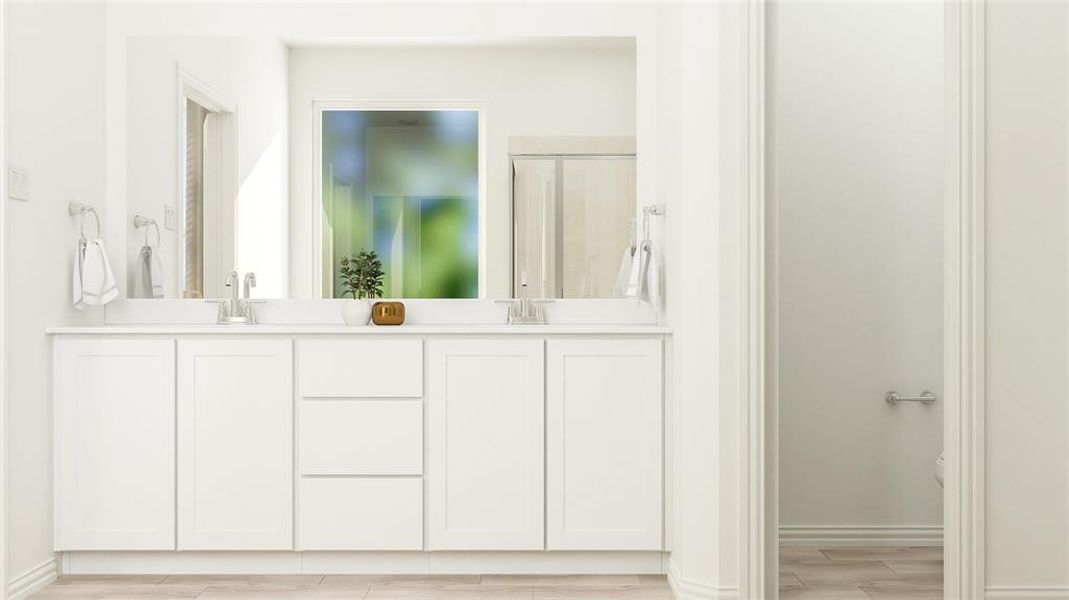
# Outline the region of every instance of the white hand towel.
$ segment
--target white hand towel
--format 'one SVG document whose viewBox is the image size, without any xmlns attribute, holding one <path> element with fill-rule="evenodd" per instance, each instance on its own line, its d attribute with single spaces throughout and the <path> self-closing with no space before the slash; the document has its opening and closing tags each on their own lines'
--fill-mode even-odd
<svg viewBox="0 0 1069 600">
<path fill-rule="evenodd" d="M 647 242 L 644 261 L 645 265 L 643 271 L 641 299 L 647 301 L 658 311 L 662 310 L 663 287 L 663 266 L 661 262 L 659 253 L 651 242 Z"/>
<path fill-rule="evenodd" d="M 163 265 L 158 253 L 151 245 L 144 245 L 139 252 L 138 271 L 135 292 L 137 298 L 164 298 Z"/>
<path fill-rule="evenodd" d="M 164 274 L 162 261 L 159 252 L 153 249 L 151 259 L 150 268 L 153 297 L 158 299 L 164 297 Z"/>
<path fill-rule="evenodd" d="M 81 266 L 81 303 L 76 303 L 75 307 L 80 309 L 86 306 L 98 306 L 106 304 L 118 297 L 118 290 L 110 264 L 102 241 L 97 239 L 87 243 Z"/>
<path fill-rule="evenodd" d="M 635 253 L 631 258 L 629 268 L 626 286 L 622 296 L 627 297 L 638 297 L 640 293 L 642 272 L 642 265 L 644 253 L 641 243 Z"/>
<path fill-rule="evenodd" d="M 624 249 L 623 256 L 622 256 L 614 289 L 614 297 L 626 297 L 633 261 L 633 256 L 630 247 Z"/>
<path fill-rule="evenodd" d="M 637 255 L 638 271 L 635 296 L 640 302 L 644 301 L 650 303 L 656 310 L 661 311 L 662 287 L 662 271 L 659 254 L 656 250 L 654 244 L 648 240 L 644 240 L 641 244 Z"/>
<path fill-rule="evenodd" d="M 79 237 L 76 246 L 72 271 L 72 300 L 74 308 L 80 310 L 85 307 L 83 292 L 83 278 L 82 274 L 86 249 L 86 242 L 84 238 Z"/>
</svg>

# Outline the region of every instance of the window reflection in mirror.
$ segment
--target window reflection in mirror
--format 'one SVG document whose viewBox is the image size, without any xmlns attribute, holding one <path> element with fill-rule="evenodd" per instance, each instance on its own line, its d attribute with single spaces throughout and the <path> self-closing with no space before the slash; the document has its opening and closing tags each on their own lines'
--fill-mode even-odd
<svg viewBox="0 0 1069 600">
<path fill-rule="evenodd" d="M 398 298 L 478 298 L 479 279 L 479 114 L 477 110 L 361 110 L 334 109 L 321 111 L 321 196 L 322 206 L 323 298 L 341 298 L 340 259 L 363 249 L 374 250 L 384 265 L 384 296 Z"/>
</svg>

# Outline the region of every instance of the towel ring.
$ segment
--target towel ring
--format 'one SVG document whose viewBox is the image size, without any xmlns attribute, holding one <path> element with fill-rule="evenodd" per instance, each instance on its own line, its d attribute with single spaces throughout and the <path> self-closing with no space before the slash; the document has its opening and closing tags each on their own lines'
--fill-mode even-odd
<svg viewBox="0 0 1069 600">
<path fill-rule="evenodd" d="M 134 224 L 135 228 L 146 228 L 145 233 L 145 245 L 156 248 L 160 245 L 161 237 L 159 226 L 155 219 L 138 214 L 136 214 L 134 218 Z M 149 243 L 149 236 L 148 227 L 150 226 L 154 228 L 156 235 L 156 242 L 154 245 Z"/>
<path fill-rule="evenodd" d="M 100 237 L 101 231 L 101 226 L 99 216 L 97 212 L 92 206 L 83 203 L 75 202 L 69 203 L 68 211 L 71 216 L 80 216 L 80 236 L 85 239 L 84 225 L 86 213 L 92 215 L 96 228 L 95 239 Z"/>
</svg>

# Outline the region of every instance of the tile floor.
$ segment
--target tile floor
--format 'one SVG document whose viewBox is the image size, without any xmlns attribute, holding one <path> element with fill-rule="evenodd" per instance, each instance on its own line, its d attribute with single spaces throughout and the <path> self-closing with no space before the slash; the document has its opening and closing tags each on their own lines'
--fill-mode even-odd
<svg viewBox="0 0 1069 600">
<path fill-rule="evenodd" d="M 673 597 L 663 576 L 521 576 L 517 575 L 455 576 L 396 576 L 297 575 L 289 576 L 66 576 L 32 597 L 36 600 L 77 600 L 186 599 L 361 599 L 452 600 L 581 600 L 590 599 L 613 600 L 669 600 Z"/>
<path fill-rule="evenodd" d="M 942 600 L 943 547 L 868 547 L 836 548 L 780 547 L 780 599 L 785 600 L 803 599 L 807 600 L 860 599 L 904 600 L 909 599 Z"/>
</svg>

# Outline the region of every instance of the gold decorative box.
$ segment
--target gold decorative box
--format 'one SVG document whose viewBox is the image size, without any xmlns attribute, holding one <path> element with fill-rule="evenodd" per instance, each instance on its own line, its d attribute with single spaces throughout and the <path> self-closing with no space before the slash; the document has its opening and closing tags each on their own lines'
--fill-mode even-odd
<svg viewBox="0 0 1069 600">
<path fill-rule="evenodd" d="M 389 301 L 385 302 L 376 302 L 372 307 L 372 320 L 376 325 L 393 326 L 403 324 L 405 319 L 405 308 L 402 302 Z"/>
</svg>

